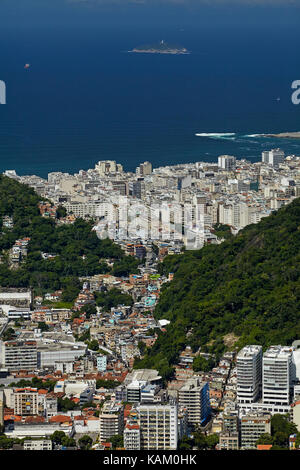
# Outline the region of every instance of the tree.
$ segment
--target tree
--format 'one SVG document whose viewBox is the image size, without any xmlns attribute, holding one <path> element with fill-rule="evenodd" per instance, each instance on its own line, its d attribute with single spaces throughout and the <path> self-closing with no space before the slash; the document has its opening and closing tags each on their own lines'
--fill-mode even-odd
<svg viewBox="0 0 300 470">
<path fill-rule="evenodd" d="M 55 444 L 58 445 L 62 445 L 62 440 L 66 438 L 67 437 L 65 433 L 62 431 L 58 431 L 57 429 L 50 437 L 51 441 Z"/>
<path fill-rule="evenodd" d="M 38 322 L 38 329 L 40 329 L 43 333 L 43 331 L 47 331 L 49 330 L 49 326 L 44 322 Z"/>
<path fill-rule="evenodd" d="M 93 441 L 91 437 L 87 435 L 84 435 L 78 440 L 78 444 L 81 450 L 88 450 L 92 445 Z"/>
<path fill-rule="evenodd" d="M 204 433 L 200 431 L 196 431 L 194 434 L 194 440 L 195 444 L 199 450 L 203 450 L 204 449 L 207 447 L 206 437 Z"/>
<path fill-rule="evenodd" d="M 97 351 L 99 350 L 99 342 L 95 339 L 93 340 L 88 343 L 88 347 L 90 350 Z"/>
<path fill-rule="evenodd" d="M 219 442 L 219 436 L 216 434 L 212 434 L 207 436 L 206 437 L 206 444 L 209 449 L 215 449 L 216 446 Z"/>
<path fill-rule="evenodd" d="M 179 441 L 178 446 L 179 450 L 191 450 L 192 448 L 192 440 L 187 437 L 189 436 L 183 436 L 181 440 Z"/>
<path fill-rule="evenodd" d="M 114 449 L 119 448 L 123 448 L 124 444 L 123 440 L 123 436 L 119 435 L 113 435 L 109 440 L 112 444 L 112 448 Z"/>
<path fill-rule="evenodd" d="M 263 433 L 259 438 L 256 443 L 256 445 L 268 445 L 273 444 L 274 439 L 273 438 L 270 434 L 266 433 Z"/>
<path fill-rule="evenodd" d="M 65 447 L 76 447 L 76 443 L 75 439 L 71 438 L 70 438 L 67 436 L 66 436 L 61 439 L 61 445 Z"/>
</svg>

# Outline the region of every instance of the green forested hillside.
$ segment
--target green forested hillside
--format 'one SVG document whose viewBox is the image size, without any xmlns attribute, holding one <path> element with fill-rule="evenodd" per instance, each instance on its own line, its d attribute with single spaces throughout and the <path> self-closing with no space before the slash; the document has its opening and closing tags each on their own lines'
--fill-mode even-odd
<svg viewBox="0 0 300 470">
<path fill-rule="evenodd" d="M 144 360 L 136 362 L 136 367 L 159 367 L 165 376 L 171 372 L 170 367 L 176 360 L 185 343 L 191 345 L 194 351 L 199 348 L 219 354 L 223 351 L 229 334 L 236 340 L 229 347 L 240 347 L 246 344 L 261 344 L 265 347 L 272 344 L 288 345 L 294 340 L 300 338 L 300 199 L 296 199 L 289 205 L 268 217 L 263 219 L 259 224 L 247 226 L 236 236 L 218 245 L 209 245 L 198 251 L 190 251 L 180 255 L 166 257 L 161 267 L 161 273 L 175 272 L 174 280 L 164 286 L 155 314 L 156 318 L 164 318 L 171 321 L 165 333 L 161 333 L 153 348 L 148 350 Z"/>
<path fill-rule="evenodd" d="M 70 292 L 64 300 L 68 300 L 77 293 L 80 287 L 78 277 L 108 272 L 110 269 L 103 258 L 112 258 L 116 260 L 116 270 L 122 268 L 124 274 L 135 271 L 140 261 L 132 257 L 126 257 L 120 247 L 108 239 L 100 240 L 92 229 L 93 223 L 78 218 L 74 224 L 58 226 L 53 219 L 42 217 L 37 206 L 41 199 L 33 189 L 10 178 L 0 174 L 0 251 L 2 258 L 0 265 L 0 287 L 32 287 L 42 290 L 61 288 Z M 8 251 L 16 240 L 24 237 L 30 237 L 28 248 L 28 253 L 24 261 L 18 269 L 11 269 L 8 258 Z M 10 216 L 13 220 L 13 228 L 4 228 L 2 222 L 4 216 Z M 52 259 L 43 259 L 41 253 L 49 253 L 57 255 Z"/>
</svg>

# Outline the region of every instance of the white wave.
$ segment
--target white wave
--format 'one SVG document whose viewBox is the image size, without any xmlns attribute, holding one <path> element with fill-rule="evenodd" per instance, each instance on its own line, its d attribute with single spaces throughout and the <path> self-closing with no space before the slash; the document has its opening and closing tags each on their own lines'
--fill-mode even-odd
<svg viewBox="0 0 300 470">
<path fill-rule="evenodd" d="M 194 135 L 202 137 L 222 137 L 233 136 L 237 134 L 235 133 L 197 133 Z"/>
<path fill-rule="evenodd" d="M 257 137 L 263 136 L 266 134 L 251 134 L 249 135 L 245 135 L 244 137 L 254 138 Z"/>
</svg>

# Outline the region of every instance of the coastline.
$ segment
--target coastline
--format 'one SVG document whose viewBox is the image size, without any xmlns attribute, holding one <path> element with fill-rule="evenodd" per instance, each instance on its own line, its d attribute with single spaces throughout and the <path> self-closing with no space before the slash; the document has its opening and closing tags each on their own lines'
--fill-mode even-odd
<svg viewBox="0 0 300 470">
<path fill-rule="evenodd" d="M 296 131 L 298 132 L 286 132 L 275 134 L 263 134 L 261 135 L 265 137 L 278 138 L 291 138 L 300 139 L 300 131 Z"/>
</svg>

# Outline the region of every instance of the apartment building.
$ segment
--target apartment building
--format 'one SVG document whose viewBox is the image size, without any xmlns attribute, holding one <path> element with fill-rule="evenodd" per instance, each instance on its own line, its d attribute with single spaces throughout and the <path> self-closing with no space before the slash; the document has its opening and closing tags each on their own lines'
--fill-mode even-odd
<svg viewBox="0 0 300 470">
<path fill-rule="evenodd" d="M 219 436 L 219 442 L 218 447 L 217 445 L 218 450 L 238 450 L 239 448 L 239 434 L 238 432 L 234 432 L 224 431 L 226 432 L 221 432 Z"/>
<path fill-rule="evenodd" d="M 178 421 L 178 417 L 177 404 L 172 402 L 166 405 L 142 404 L 137 407 L 139 415 L 140 423 L 140 440 L 141 450 L 176 450 L 177 448 L 178 433 L 177 429 Z"/>
<path fill-rule="evenodd" d="M 253 412 L 246 415 L 241 418 L 240 426 L 241 430 L 241 449 L 247 449 L 256 448 L 256 443 L 259 438 L 262 434 L 271 434 L 271 414 L 267 413 L 257 413 Z"/>
<path fill-rule="evenodd" d="M 24 387 L 26 388 L 18 388 L 14 390 L 14 414 L 21 416 L 39 415 L 38 397 L 39 397 L 37 388 Z"/>
<path fill-rule="evenodd" d="M 140 427 L 138 424 L 134 423 L 134 424 L 129 423 L 125 425 L 124 434 L 124 448 L 127 450 L 140 450 Z"/>
<path fill-rule="evenodd" d="M 186 381 L 182 387 L 178 391 L 178 402 L 179 406 L 187 409 L 188 417 L 188 424 L 193 427 L 204 424 L 209 418 L 211 413 L 209 397 L 209 388 L 208 383 L 200 381 L 199 377 L 192 377 Z"/>
<path fill-rule="evenodd" d="M 4 367 L 11 371 L 21 370 L 35 370 L 37 367 L 37 346 L 36 341 L 7 341 L 2 343 L 1 351 L 2 363 L 3 367 Z"/>
<path fill-rule="evenodd" d="M 120 403 L 111 401 L 104 403 L 103 407 L 99 416 L 100 426 L 100 442 L 105 442 L 110 438 L 115 435 L 119 435 L 123 434 L 124 422 L 124 406 Z"/>
<path fill-rule="evenodd" d="M 280 346 L 272 346 L 263 354 L 263 376 L 262 380 L 263 384 L 263 404 L 285 405 L 289 405 L 291 400 L 293 382 L 295 378 L 295 365 L 293 361 L 293 347 L 288 347 L 278 345 Z"/>
<path fill-rule="evenodd" d="M 262 346 L 256 345 L 246 345 L 237 355 L 237 399 L 238 403 L 254 403 L 259 397 L 261 388 L 262 362 Z"/>
</svg>

